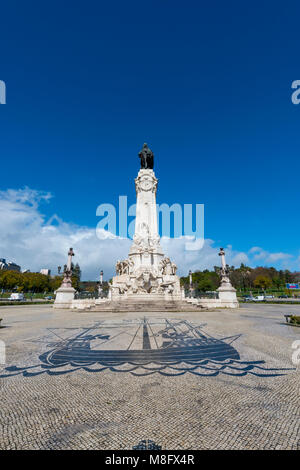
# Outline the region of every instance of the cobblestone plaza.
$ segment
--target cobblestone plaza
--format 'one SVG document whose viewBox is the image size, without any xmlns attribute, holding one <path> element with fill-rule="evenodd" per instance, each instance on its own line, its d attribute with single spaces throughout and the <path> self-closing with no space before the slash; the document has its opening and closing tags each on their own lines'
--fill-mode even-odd
<svg viewBox="0 0 300 470">
<path fill-rule="evenodd" d="M 151 440 L 164 449 L 300 449 L 300 398 L 299 394 L 300 368 L 292 362 L 293 342 L 300 339 L 300 328 L 290 326 L 285 323 L 284 314 L 293 313 L 300 315 L 300 306 L 294 305 L 248 304 L 237 310 L 204 311 L 184 313 L 136 313 L 73 312 L 69 310 L 53 310 L 50 305 L 1 307 L 2 325 L 0 339 L 6 343 L 6 365 L 0 365 L 1 404 L 0 409 L 0 449 L 131 449 L 142 440 Z"/>
</svg>

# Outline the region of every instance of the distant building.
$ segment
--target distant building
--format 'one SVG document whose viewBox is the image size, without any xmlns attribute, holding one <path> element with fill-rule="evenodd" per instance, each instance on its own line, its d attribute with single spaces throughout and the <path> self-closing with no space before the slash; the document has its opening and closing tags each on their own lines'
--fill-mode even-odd
<svg viewBox="0 0 300 470">
<path fill-rule="evenodd" d="M 21 271 L 21 267 L 15 263 L 11 262 L 6 262 L 6 259 L 2 258 L 0 258 L 0 270 L 8 270 L 20 272 Z"/>
<path fill-rule="evenodd" d="M 49 269 L 44 268 L 40 270 L 40 274 L 47 275 L 45 276 L 50 276 L 51 274 L 51 270 Z"/>
</svg>

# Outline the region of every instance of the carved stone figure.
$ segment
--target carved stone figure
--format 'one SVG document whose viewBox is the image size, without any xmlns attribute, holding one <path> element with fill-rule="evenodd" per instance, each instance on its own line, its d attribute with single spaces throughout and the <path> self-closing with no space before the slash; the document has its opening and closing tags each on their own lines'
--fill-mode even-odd
<svg viewBox="0 0 300 470">
<path fill-rule="evenodd" d="M 166 275 L 175 275 L 177 270 L 177 268 L 176 264 L 171 262 L 169 257 L 162 259 L 159 264 L 159 267 L 161 274 Z"/>
<path fill-rule="evenodd" d="M 174 279 L 173 281 L 169 281 L 161 283 L 160 288 L 163 292 L 172 293 L 174 290 L 174 285 L 176 281 Z"/>
<path fill-rule="evenodd" d="M 151 271 L 147 271 L 140 273 L 137 277 L 135 283 L 136 288 L 137 286 L 137 291 L 143 293 L 148 293 L 153 292 L 157 289 L 158 285 L 157 279 L 156 278 Z"/>
<path fill-rule="evenodd" d="M 149 227 L 146 223 L 142 223 L 139 229 L 138 233 L 135 234 L 133 238 L 133 249 L 143 253 L 150 252 L 154 250 L 159 246 L 159 242 L 160 242 L 159 236 L 155 236 L 151 237 L 149 235 Z"/>
<path fill-rule="evenodd" d="M 145 142 L 141 151 L 140 151 L 138 155 L 139 155 L 141 162 L 141 169 L 153 169 L 154 165 L 154 155 L 152 151 L 151 151 L 146 143 Z"/>
<path fill-rule="evenodd" d="M 117 275 L 121 275 L 121 268 L 122 270 L 121 262 L 119 259 L 116 264 L 116 273 Z"/>
<path fill-rule="evenodd" d="M 163 258 L 160 262 L 158 268 L 159 266 L 159 271 L 162 275 L 164 271 L 164 260 Z"/>
<path fill-rule="evenodd" d="M 116 264 L 116 271 L 117 275 L 129 274 L 129 273 L 134 265 L 134 261 L 130 259 L 126 259 L 122 261 L 118 260 Z"/>
<path fill-rule="evenodd" d="M 171 265 L 172 275 L 176 275 L 177 267 L 177 265 L 176 264 L 172 262 Z"/>
<path fill-rule="evenodd" d="M 166 262 L 164 272 L 165 270 L 164 274 L 169 275 L 173 274 L 172 273 L 172 268 L 170 258 L 166 258 Z"/>
<path fill-rule="evenodd" d="M 128 259 L 129 271 L 130 273 L 133 269 L 134 265 L 134 261 L 130 258 Z"/>
</svg>

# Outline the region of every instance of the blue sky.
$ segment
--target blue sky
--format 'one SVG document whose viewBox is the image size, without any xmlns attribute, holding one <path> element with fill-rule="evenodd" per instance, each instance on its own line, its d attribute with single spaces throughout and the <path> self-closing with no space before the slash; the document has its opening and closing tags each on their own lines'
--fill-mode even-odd
<svg viewBox="0 0 300 470">
<path fill-rule="evenodd" d="M 158 201 L 168 203 L 205 203 L 205 237 L 218 246 L 232 246 L 236 252 L 248 253 L 254 247 L 260 247 L 261 252 L 289 254 L 283 265 L 298 270 L 299 244 L 299 139 L 300 107 L 291 103 L 291 83 L 300 78 L 299 47 L 299 2 L 227 2 L 171 1 L 125 2 L 69 1 L 59 2 L 13 1 L 1 5 L 1 48 L 0 77 L 7 85 L 7 105 L 0 105 L 1 192 L 7 202 L 7 189 L 20 190 L 25 187 L 52 193 L 52 199 L 39 198 L 36 216 L 41 216 L 41 226 L 55 213 L 66 224 L 93 229 L 97 225 L 96 207 L 103 202 L 117 204 L 119 195 L 128 195 L 129 203 L 135 203 L 134 180 L 139 167 L 138 152 L 145 140 L 155 153 L 155 171 L 159 180 Z M 9 246 L 2 241 L 9 235 L 6 231 L 2 236 L 0 257 L 16 257 L 24 264 L 19 240 Z M 270 260 L 261 256 L 251 264 L 270 264 Z"/>
</svg>

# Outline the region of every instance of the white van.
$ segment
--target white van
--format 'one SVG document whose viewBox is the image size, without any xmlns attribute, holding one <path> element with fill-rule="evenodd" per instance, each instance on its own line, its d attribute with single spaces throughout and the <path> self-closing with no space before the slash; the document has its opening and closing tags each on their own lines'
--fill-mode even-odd
<svg viewBox="0 0 300 470">
<path fill-rule="evenodd" d="M 8 300 L 23 301 L 25 301 L 26 300 L 24 294 L 22 293 L 12 293 L 9 298 Z"/>
</svg>

